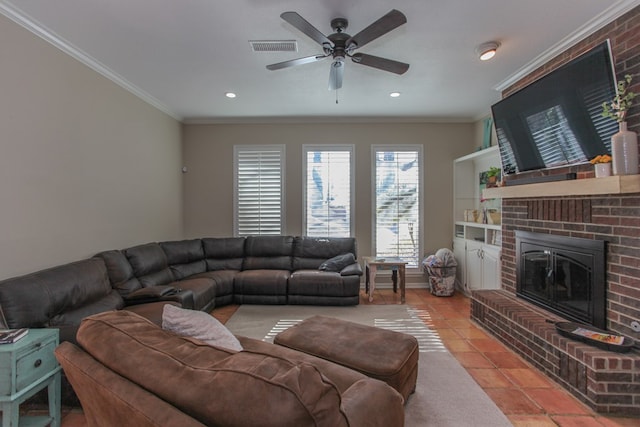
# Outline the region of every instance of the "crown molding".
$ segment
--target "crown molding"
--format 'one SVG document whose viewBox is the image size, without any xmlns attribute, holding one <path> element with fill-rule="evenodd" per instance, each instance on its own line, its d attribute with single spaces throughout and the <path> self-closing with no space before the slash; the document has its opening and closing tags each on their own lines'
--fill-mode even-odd
<svg viewBox="0 0 640 427">
<path fill-rule="evenodd" d="M 519 70 L 500 83 L 493 87 L 494 90 L 501 92 L 514 84 L 580 41 L 612 22 L 612 21 L 640 5 L 640 0 L 623 0 L 618 2 L 591 20 L 574 32 L 554 45 L 549 49 L 532 60 Z"/>
<path fill-rule="evenodd" d="M 36 35 L 60 50 L 118 85 L 157 109 L 177 120 L 181 122 L 183 118 L 173 112 L 165 105 L 158 100 L 124 78 L 103 64 L 65 40 L 30 17 L 18 8 L 10 3 L 5 1 L 0 1 L 0 13 L 19 25 Z"/>
</svg>

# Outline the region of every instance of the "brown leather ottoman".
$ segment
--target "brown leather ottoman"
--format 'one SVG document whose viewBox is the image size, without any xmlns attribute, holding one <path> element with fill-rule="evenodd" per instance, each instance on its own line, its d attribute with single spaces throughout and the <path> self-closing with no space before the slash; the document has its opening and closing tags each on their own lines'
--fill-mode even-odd
<svg viewBox="0 0 640 427">
<path fill-rule="evenodd" d="M 407 400 L 408 396 L 415 391 L 417 377 L 419 350 L 416 338 L 407 334 L 359 324 L 325 316 L 313 316 L 278 334 L 274 339 L 274 343 L 328 360 L 360 372 L 370 377 L 382 380 L 395 389 Z"/>
</svg>

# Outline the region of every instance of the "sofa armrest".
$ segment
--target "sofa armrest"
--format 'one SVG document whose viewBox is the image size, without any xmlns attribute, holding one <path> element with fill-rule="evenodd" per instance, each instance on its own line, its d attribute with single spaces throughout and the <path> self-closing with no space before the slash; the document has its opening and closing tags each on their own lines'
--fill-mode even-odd
<svg viewBox="0 0 640 427">
<path fill-rule="evenodd" d="M 357 381 L 342 394 L 342 408 L 348 419 L 350 425 L 358 426 L 379 427 L 400 427 L 404 426 L 404 399 L 398 392 L 384 382 L 368 378 Z"/>
<path fill-rule="evenodd" d="M 359 263 L 355 263 L 348 266 L 347 266 L 340 271 L 340 275 L 342 276 L 346 276 L 355 275 L 362 276 L 363 272 L 361 267 Z"/>
<path fill-rule="evenodd" d="M 179 292 L 179 289 L 173 286 L 160 285 L 158 286 L 144 287 L 130 293 L 122 298 L 127 302 L 131 302 L 142 299 L 156 299 L 161 297 L 175 294 Z"/>
<path fill-rule="evenodd" d="M 169 285 L 158 285 L 139 289 L 129 294 L 123 298 L 127 306 L 142 304 L 153 302 L 171 301 L 178 302 L 184 308 L 189 309 L 193 309 L 194 305 L 194 296 L 192 290 L 185 290 Z"/>
</svg>

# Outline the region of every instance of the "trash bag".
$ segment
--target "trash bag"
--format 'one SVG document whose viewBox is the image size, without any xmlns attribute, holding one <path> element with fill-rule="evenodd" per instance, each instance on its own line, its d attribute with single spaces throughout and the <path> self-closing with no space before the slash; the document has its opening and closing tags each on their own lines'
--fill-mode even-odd
<svg viewBox="0 0 640 427">
<path fill-rule="evenodd" d="M 433 295 L 440 296 L 453 296 L 455 288 L 455 281 L 457 262 L 452 251 L 446 248 L 441 248 L 434 255 L 430 255 L 422 261 L 423 271 L 427 272 L 430 291 Z"/>
</svg>

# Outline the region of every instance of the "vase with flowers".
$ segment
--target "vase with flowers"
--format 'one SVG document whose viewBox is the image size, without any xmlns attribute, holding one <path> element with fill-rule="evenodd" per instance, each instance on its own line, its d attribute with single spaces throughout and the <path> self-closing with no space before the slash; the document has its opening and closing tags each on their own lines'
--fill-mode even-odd
<svg viewBox="0 0 640 427">
<path fill-rule="evenodd" d="M 607 154 L 599 155 L 590 160 L 590 163 L 594 165 L 594 169 L 596 178 L 611 176 L 612 172 L 612 157 Z"/>
<path fill-rule="evenodd" d="M 603 109 L 602 116 L 614 119 L 619 123 L 619 131 L 612 136 L 611 142 L 613 173 L 615 175 L 626 175 L 638 173 L 638 151 L 637 134 L 627 129 L 626 117 L 636 95 L 636 94 L 628 89 L 632 79 L 632 75 L 626 75 L 624 79 L 618 82 L 617 87 L 617 93 L 612 101 L 603 103 Z"/>
</svg>

